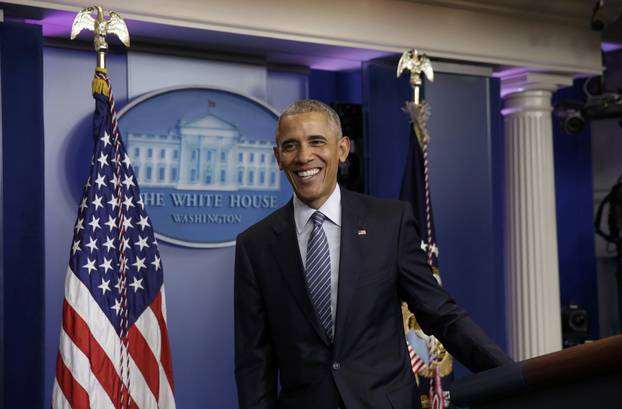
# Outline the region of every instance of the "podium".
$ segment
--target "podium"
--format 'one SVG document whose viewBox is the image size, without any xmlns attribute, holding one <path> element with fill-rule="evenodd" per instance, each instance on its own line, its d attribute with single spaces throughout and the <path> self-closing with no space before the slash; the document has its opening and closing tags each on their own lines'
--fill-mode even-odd
<svg viewBox="0 0 622 409">
<path fill-rule="evenodd" d="M 450 389 L 451 400 L 457 407 L 468 407 L 472 409 L 583 409 L 597 408 L 602 409 L 622 409 L 622 334 L 612 337 L 526 360 L 512 365 L 507 365 L 464 377 L 454 382 Z"/>
</svg>

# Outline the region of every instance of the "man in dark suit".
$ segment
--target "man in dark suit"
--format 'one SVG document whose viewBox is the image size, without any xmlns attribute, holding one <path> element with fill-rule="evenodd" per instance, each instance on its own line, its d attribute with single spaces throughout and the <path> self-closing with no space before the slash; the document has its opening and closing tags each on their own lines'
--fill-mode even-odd
<svg viewBox="0 0 622 409">
<path fill-rule="evenodd" d="M 290 202 L 238 236 L 235 269 L 235 370 L 240 409 L 411 409 L 420 407 L 414 376 L 410 368 L 400 309 L 401 301 L 406 301 L 426 333 L 435 335 L 458 360 L 475 372 L 512 362 L 483 332 L 438 284 L 427 264 L 410 205 L 401 201 L 376 199 L 340 188 L 336 181 L 339 162 L 346 159 L 350 146 L 348 138 L 341 135 L 340 119 L 331 108 L 318 101 L 304 100 L 291 105 L 279 118 L 274 152 L 280 167 L 286 174 L 296 194 Z"/>
</svg>

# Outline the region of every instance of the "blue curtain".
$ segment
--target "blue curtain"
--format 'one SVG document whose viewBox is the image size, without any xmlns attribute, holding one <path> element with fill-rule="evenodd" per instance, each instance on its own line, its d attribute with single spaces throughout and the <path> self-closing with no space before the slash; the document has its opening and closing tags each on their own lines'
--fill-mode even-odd
<svg viewBox="0 0 622 409">
<path fill-rule="evenodd" d="M 44 201 L 43 126 L 43 89 L 42 38 L 41 27 L 3 22 L 0 26 L 0 65 L 2 118 L 2 144 L 1 148 L 2 176 L 2 233 L 0 240 L 2 271 L 2 305 L 0 316 L 2 327 L 2 400 L 2 408 L 42 408 L 44 304 L 44 234 L 43 205 Z"/>
</svg>

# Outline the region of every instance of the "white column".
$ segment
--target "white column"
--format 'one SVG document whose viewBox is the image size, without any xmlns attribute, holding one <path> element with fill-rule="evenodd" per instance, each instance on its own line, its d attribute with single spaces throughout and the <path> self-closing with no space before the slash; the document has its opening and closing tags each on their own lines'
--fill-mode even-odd
<svg viewBox="0 0 622 409">
<path fill-rule="evenodd" d="M 509 352 L 515 360 L 522 360 L 562 349 L 556 220 L 552 128 L 551 94 L 560 86 L 572 85 L 572 77 L 537 73 L 525 73 L 501 79 L 505 106 L 502 112 L 505 119 L 505 170 L 506 190 L 505 263 Z"/>
</svg>

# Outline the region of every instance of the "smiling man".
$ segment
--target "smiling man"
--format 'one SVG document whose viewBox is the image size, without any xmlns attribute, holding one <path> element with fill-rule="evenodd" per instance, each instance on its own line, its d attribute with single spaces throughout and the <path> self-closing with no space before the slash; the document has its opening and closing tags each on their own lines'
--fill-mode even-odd
<svg viewBox="0 0 622 409">
<path fill-rule="evenodd" d="M 290 108 L 294 113 L 281 115 L 278 125 L 277 144 L 274 148 L 274 153 L 280 168 L 284 170 L 299 200 L 309 207 L 318 210 L 334 192 L 337 184 L 337 174 L 339 162 L 344 162 L 349 153 L 350 145 L 348 137 L 342 136 L 338 116 L 329 107 L 310 101 L 304 101 Z M 316 109 L 316 111 L 305 112 L 307 109 Z M 325 111 L 317 111 L 318 107 L 322 107 Z"/>
<path fill-rule="evenodd" d="M 235 279 L 235 369 L 240 409 L 411 409 L 420 407 L 415 380 L 410 368 L 400 309 L 401 301 L 406 301 L 426 333 L 436 335 L 452 355 L 472 370 L 478 371 L 513 362 L 483 332 L 438 284 L 427 264 L 410 205 L 400 201 L 376 199 L 342 189 L 337 183 L 338 164 L 347 158 L 350 146 L 348 138 L 342 135 L 339 117 L 330 107 L 318 101 L 304 100 L 293 104 L 284 111 L 278 121 L 274 153 L 280 167 L 286 174 L 295 194 L 289 203 L 238 236 L 236 250 Z"/>
</svg>

